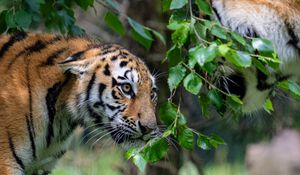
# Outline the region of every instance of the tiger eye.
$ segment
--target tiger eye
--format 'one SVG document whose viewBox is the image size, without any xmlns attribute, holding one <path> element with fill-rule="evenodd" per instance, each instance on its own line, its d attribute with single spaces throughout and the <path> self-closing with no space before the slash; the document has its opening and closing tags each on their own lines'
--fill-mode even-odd
<svg viewBox="0 0 300 175">
<path fill-rule="evenodd" d="M 132 89 L 130 84 L 128 83 L 122 85 L 122 89 L 124 93 L 130 93 Z"/>
</svg>

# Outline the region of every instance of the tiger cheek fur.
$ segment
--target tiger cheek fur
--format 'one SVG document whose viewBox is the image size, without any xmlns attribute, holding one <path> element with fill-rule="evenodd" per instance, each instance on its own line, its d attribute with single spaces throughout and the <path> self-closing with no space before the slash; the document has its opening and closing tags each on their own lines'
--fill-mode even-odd
<svg viewBox="0 0 300 175">
<path fill-rule="evenodd" d="M 88 127 L 93 125 L 107 131 L 117 143 L 124 145 L 141 144 L 157 134 L 154 110 L 155 98 L 151 97 L 156 88 L 154 79 L 145 64 L 139 59 L 120 46 L 111 44 L 105 45 L 98 45 L 86 38 L 66 38 L 50 34 L 21 33 L 0 36 L 0 57 L 2 76 L 0 82 L 1 87 L 0 94 L 0 144 L 0 175 L 14 174 L 18 175 L 31 174 L 47 174 L 52 170 L 56 161 L 66 152 L 73 130 L 79 125 Z"/>
</svg>

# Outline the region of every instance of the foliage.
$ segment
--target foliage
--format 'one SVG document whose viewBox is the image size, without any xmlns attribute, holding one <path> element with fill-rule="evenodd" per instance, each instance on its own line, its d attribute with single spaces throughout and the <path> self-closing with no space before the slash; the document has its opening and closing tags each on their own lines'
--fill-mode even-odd
<svg viewBox="0 0 300 175">
<path fill-rule="evenodd" d="M 224 27 L 214 18 L 212 10 L 206 0 L 162 0 L 162 10 L 170 16 L 167 28 L 172 31 L 171 38 L 171 44 L 163 62 L 168 61 L 170 66 L 169 70 L 168 83 L 171 96 L 164 104 L 160 106 L 159 115 L 161 120 L 168 128 L 157 138 L 150 140 L 146 145 L 141 148 L 133 148 L 128 151 L 126 155 L 127 159 L 132 159 L 133 163 L 138 166 L 141 171 L 144 171 L 147 162 L 155 162 L 163 158 L 168 150 L 168 144 L 170 137 L 175 138 L 182 147 L 191 151 L 196 146 L 204 150 L 215 148 L 225 143 L 222 138 L 214 134 L 209 135 L 205 135 L 193 129 L 188 127 L 186 119 L 184 115 L 180 110 L 180 103 L 176 105 L 172 98 L 181 85 L 190 93 L 197 96 L 200 102 L 203 115 L 208 116 L 209 107 L 213 105 L 222 116 L 227 107 L 237 113 L 243 103 L 239 97 L 224 91 L 218 88 L 213 81 L 217 69 L 226 62 L 229 66 L 242 70 L 252 66 L 256 67 L 268 76 L 270 73 L 266 66 L 278 71 L 279 63 L 278 58 L 271 42 L 265 39 L 259 38 L 245 38 L 234 32 Z M 7 8 L 0 13 L 0 33 L 21 30 L 35 29 L 42 26 L 51 31 L 59 31 L 63 34 L 76 35 L 82 35 L 86 32 L 76 25 L 75 11 L 75 7 L 78 6 L 84 11 L 93 6 L 95 0 L 21 0 L 7 1 L 0 2 Z M 98 2 L 108 8 L 108 12 L 104 15 L 103 19 L 109 28 L 123 37 L 128 29 L 131 37 L 147 49 L 149 49 L 156 38 L 166 45 L 166 39 L 158 32 L 139 23 L 131 17 L 121 13 L 118 2 L 114 0 L 99 0 Z M 300 87 L 295 82 L 289 81 L 282 81 L 277 86 L 290 94 L 300 100 Z M 265 106 L 266 111 L 272 112 L 273 108 L 272 101 L 268 99 Z M 120 16 L 124 17 L 125 21 L 120 20 Z"/>
</svg>

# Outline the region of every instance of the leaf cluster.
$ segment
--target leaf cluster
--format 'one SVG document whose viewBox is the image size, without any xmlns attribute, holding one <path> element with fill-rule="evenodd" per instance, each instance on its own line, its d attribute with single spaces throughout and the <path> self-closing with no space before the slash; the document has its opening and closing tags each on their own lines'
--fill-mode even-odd
<svg viewBox="0 0 300 175">
<path fill-rule="evenodd" d="M 217 81 L 224 66 L 224 65 L 240 72 L 251 67 L 255 67 L 268 76 L 273 72 L 279 71 L 279 66 L 280 62 L 272 43 L 268 40 L 261 38 L 244 37 L 233 31 L 223 26 L 216 20 L 211 8 L 206 0 L 163 0 L 163 9 L 170 14 L 169 22 L 167 26 L 173 32 L 171 36 L 173 45 L 167 52 L 165 61 L 169 61 L 170 65 L 168 83 L 171 94 L 174 94 L 177 88 L 182 84 L 185 89 L 192 94 L 198 95 L 203 114 L 208 117 L 208 109 L 211 105 L 215 107 L 222 116 L 229 109 L 235 113 L 239 113 L 243 104 L 239 96 L 232 94 L 225 89 L 220 87 Z M 272 110 L 272 101 L 267 100 L 265 110 Z"/>
</svg>

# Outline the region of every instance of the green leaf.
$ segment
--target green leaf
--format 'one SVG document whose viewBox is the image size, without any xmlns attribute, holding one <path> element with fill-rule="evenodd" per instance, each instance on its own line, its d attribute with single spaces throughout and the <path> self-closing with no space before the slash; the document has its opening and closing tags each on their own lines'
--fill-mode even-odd
<svg viewBox="0 0 300 175">
<path fill-rule="evenodd" d="M 289 80 L 288 83 L 288 87 L 291 92 L 295 95 L 299 97 L 300 97 L 300 87 L 296 82 Z"/>
<path fill-rule="evenodd" d="M 220 145 L 224 145 L 225 143 L 225 141 L 219 136 L 215 134 L 212 134 L 210 137 L 210 139 L 214 140 L 214 141 Z"/>
<path fill-rule="evenodd" d="M 188 0 L 172 0 L 170 7 L 170 10 L 182 8 L 184 6 L 188 3 Z"/>
<path fill-rule="evenodd" d="M 175 45 L 179 45 L 177 46 L 180 47 L 184 45 L 188 38 L 190 29 L 189 24 L 190 23 L 183 23 L 185 24 L 181 24 L 180 27 L 175 30 L 175 32 L 173 32 L 172 36 L 172 40 Z"/>
<path fill-rule="evenodd" d="M 252 61 L 251 57 L 248 53 L 240 51 L 231 50 L 231 51 L 226 54 L 225 57 L 227 59 L 235 65 L 239 67 L 244 67 L 244 68 L 252 66 L 251 65 Z"/>
<path fill-rule="evenodd" d="M 245 39 L 240 35 L 235 32 L 230 32 L 230 33 L 233 38 L 244 46 L 246 46 L 247 43 Z"/>
<path fill-rule="evenodd" d="M 208 138 L 204 136 L 200 135 L 199 136 L 197 140 L 197 143 L 198 147 L 199 147 L 204 150 L 210 150 L 211 149 L 211 145 Z"/>
<path fill-rule="evenodd" d="M 74 36 L 78 36 L 82 37 L 85 33 L 85 31 L 81 28 L 79 26 L 73 25 L 74 26 L 70 27 L 69 35 Z"/>
<path fill-rule="evenodd" d="M 143 37 L 138 33 L 134 30 L 131 30 L 130 33 L 132 38 L 142 45 L 147 49 L 149 49 L 151 46 L 153 41 L 151 40 L 146 39 Z M 150 34 L 147 30 L 146 32 Z"/>
<path fill-rule="evenodd" d="M 142 37 L 148 40 L 153 40 L 152 36 L 151 35 L 148 31 L 148 30 L 145 29 L 145 27 L 129 17 L 127 19 L 129 24 L 133 29 L 136 33 L 137 33 Z"/>
<path fill-rule="evenodd" d="M 159 115 L 160 119 L 163 123 L 167 125 L 171 125 L 174 121 L 175 119 L 178 114 L 177 113 L 177 108 L 174 104 L 170 102 L 167 102 L 162 105 L 161 106 L 159 111 Z"/>
<path fill-rule="evenodd" d="M 130 159 L 135 155 L 139 153 L 139 149 L 134 147 L 132 148 L 130 148 L 127 152 L 126 150 L 125 157 L 128 161 Z"/>
<path fill-rule="evenodd" d="M 189 22 L 187 21 L 186 16 L 186 11 L 184 10 L 177 10 L 175 11 L 174 11 L 169 19 L 169 23 L 167 27 L 167 28 L 171 30 L 175 30 L 179 28 L 182 25 Z"/>
<path fill-rule="evenodd" d="M 189 52 L 189 59 L 193 60 L 197 60 L 198 64 L 201 66 L 203 66 L 205 63 L 213 61 L 218 55 L 218 49 L 216 43 L 212 44 L 207 48 L 205 48 L 198 46 L 195 47 L 190 49 Z"/>
<path fill-rule="evenodd" d="M 210 75 L 213 75 L 217 69 L 219 65 L 217 64 L 219 63 L 213 62 L 207 62 L 207 64 L 206 62 L 202 68 Z"/>
<path fill-rule="evenodd" d="M 169 66 L 172 67 L 177 65 L 182 59 L 181 55 L 181 51 L 178 47 L 177 48 L 174 44 L 173 47 L 167 51 L 167 58 L 169 61 Z"/>
<path fill-rule="evenodd" d="M 158 138 L 160 139 L 151 140 L 148 144 L 144 149 L 142 152 L 143 158 L 150 162 L 155 162 L 162 159 L 166 154 L 168 150 L 168 144 L 165 138 Z"/>
<path fill-rule="evenodd" d="M 224 31 L 224 29 L 218 25 L 214 25 L 211 30 L 211 34 L 219 38 L 224 39 L 226 40 L 227 38 L 226 31 Z"/>
<path fill-rule="evenodd" d="M 162 6 L 163 12 L 165 12 L 169 10 L 172 0 L 162 0 Z"/>
<path fill-rule="evenodd" d="M 240 59 L 240 62 L 239 62 L 242 67 L 250 67 L 252 62 L 251 56 L 247 53 L 245 52 L 240 51 L 236 51 L 236 52 Z"/>
<path fill-rule="evenodd" d="M 121 22 L 118 17 L 114 14 L 110 12 L 107 12 L 105 15 L 104 20 L 107 25 L 113 30 L 122 36 L 125 34 L 125 30 Z"/>
<path fill-rule="evenodd" d="M 205 14 L 212 15 L 212 11 L 209 4 L 205 1 L 207 0 L 196 0 L 196 2 L 195 2 L 200 10 L 204 12 Z"/>
<path fill-rule="evenodd" d="M 186 69 L 180 64 L 174 67 L 170 68 L 169 72 L 168 81 L 169 88 L 171 92 L 175 89 L 177 88 L 177 87 L 184 77 L 186 73 Z"/>
<path fill-rule="evenodd" d="M 5 19 L 7 11 L 8 10 L 5 10 L 1 12 L 0 17 L 0 34 L 1 34 L 6 31 L 7 27 Z"/>
<path fill-rule="evenodd" d="M 108 5 L 114 9 L 118 11 L 119 11 L 120 7 L 119 3 L 114 0 L 104 0 L 106 3 Z"/>
<path fill-rule="evenodd" d="M 173 132 L 172 129 L 172 127 L 169 127 L 168 129 L 163 132 L 162 137 L 165 138 L 169 137 Z"/>
<path fill-rule="evenodd" d="M 82 9 L 87 10 L 89 6 L 92 7 L 94 2 L 94 0 L 76 0 L 76 2 Z"/>
<path fill-rule="evenodd" d="M 278 87 L 283 90 L 287 92 L 289 89 L 289 81 L 288 80 L 284 80 L 284 81 L 278 83 L 277 86 Z"/>
<path fill-rule="evenodd" d="M 232 110 L 237 112 L 237 111 L 241 110 L 241 106 L 243 103 L 239 98 L 238 96 L 234 95 L 228 95 L 226 99 L 227 99 L 227 106 L 231 108 Z"/>
<path fill-rule="evenodd" d="M 260 61 L 256 59 L 252 59 L 252 62 L 255 66 L 257 68 L 266 75 L 269 76 L 270 74 L 266 67 L 266 66 L 263 65 Z"/>
<path fill-rule="evenodd" d="M 60 26 L 61 24 L 60 29 L 63 30 L 63 28 L 70 26 L 72 26 L 74 23 L 75 22 L 74 13 L 72 10 L 64 9 L 65 10 L 61 10 L 57 12 L 58 17 L 59 16 L 60 24 Z"/>
<path fill-rule="evenodd" d="M 224 145 L 225 143 L 225 141 L 219 136 L 215 134 L 213 134 L 211 135 L 209 140 L 210 144 L 214 146 L 214 148 L 216 148 L 220 145 Z"/>
<path fill-rule="evenodd" d="M 141 154 L 137 154 L 133 156 L 132 160 L 133 162 L 138 168 L 141 172 L 145 172 L 146 167 L 147 163 L 147 162 L 143 157 Z"/>
<path fill-rule="evenodd" d="M 184 129 L 180 131 L 178 136 L 179 144 L 183 147 L 187 149 L 192 150 L 194 145 L 194 138 L 193 131 L 189 128 L 184 128 Z"/>
<path fill-rule="evenodd" d="M 181 113 L 179 111 L 179 114 L 177 123 L 179 126 L 183 126 L 186 125 L 187 122 L 185 116 Z"/>
<path fill-rule="evenodd" d="M 252 44 L 253 48 L 254 48 L 263 53 L 273 53 L 274 51 L 273 45 L 272 42 L 266 39 L 259 38 L 255 38 L 252 40 Z"/>
<path fill-rule="evenodd" d="M 223 105 L 224 103 L 222 98 L 219 92 L 220 91 L 214 90 L 212 90 L 208 92 L 208 96 L 209 98 L 218 109 L 220 109 Z"/>
<path fill-rule="evenodd" d="M 166 45 L 166 41 L 164 36 L 160 33 L 152 29 L 151 30 L 151 31 L 154 35 L 156 37 L 165 45 Z"/>
<path fill-rule="evenodd" d="M 205 39 L 207 36 L 207 27 L 200 23 L 201 22 L 196 22 L 194 25 L 194 27 L 198 34 L 199 34 L 201 38 Z"/>
<path fill-rule="evenodd" d="M 40 7 L 40 5 L 45 3 L 45 0 L 25 0 L 25 3 L 30 7 L 28 8 L 34 12 L 39 13 Z"/>
<path fill-rule="evenodd" d="M 17 24 L 15 20 L 15 17 L 12 10 L 8 11 L 7 12 L 5 15 L 5 19 L 7 26 L 7 27 L 12 28 L 18 27 L 17 26 Z"/>
<path fill-rule="evenodd" d="M 219 50 L 219 51 L 222 56 L 226 56 L 226 55 L 230 50 L 230 49 L 227 44 L 221 44 L 221 46 L 220 44 L 218 48 Z"/>
<path fill-rule="evenodd" d="M 265 111 L 266 111 L 270 114 L 274 111 L 272 101 L 268 98 L 265 103 L 264 106 Z"/>
<path fill-rule="evenodd" d="M 207 55 L 206 55 L 207 57 L 205 63 L 213 61 L 218 55 L 218 48 L 216 43 L 212 43 L 207 49 Z"/>
<path fill-rule="evenodd" d="M 198 64 L 202 65 L 201 64 L 203 65 L 205 61 L 205 59 L 204 54 L 200 54 L 204 52 L 204 50 L 203 52 L 204 48 L 199 46 L 197 46 L 189 49 L 189 53 L 188 58 L 189 56 L 188 65 L 192 68 L 194 68 L 196 64 L 198 61 L 198 59 L 200 63 Z"/>
<path fill-rule="evenodd" d="M 195 95 L 197 95 L 199 93 L 202 86 L 202 82 L 201 78 L 200 78 L 194 73 L 190 73 L 184 80 L 184 86 L 186 89 L 186 90 Z"/>
<path fill-rule="evenodd" d="M 19 27 L 20 26 L 22 28 L 29 28 L 30 25 L 32 21 L 32 19 L 31 15 L 27 12 L 23 10 L 20 10 L 16 12 L 15 15 L 15 21 Z"/>
<path fill-rule="evenodd" d="M 243 103 L 239 98 L 238 96 L 234 95 L 229 95 L 228 97 L 236 103 L 242 105 Z"/>
<path fill-rule="evenodd" d="M 202 113 L 206 118 L 208 115 L 208 109 L 209 105 L 211 102 L 210 98 L 205 94 L 204 93 L 200 95 L 199 100 L 201 105 Z"/>
</svg>

